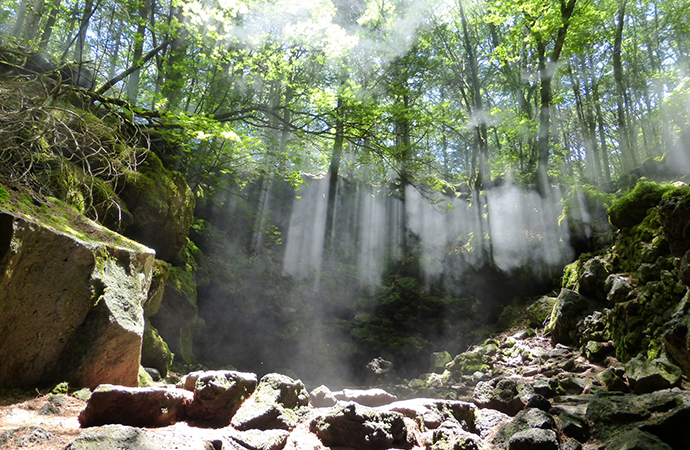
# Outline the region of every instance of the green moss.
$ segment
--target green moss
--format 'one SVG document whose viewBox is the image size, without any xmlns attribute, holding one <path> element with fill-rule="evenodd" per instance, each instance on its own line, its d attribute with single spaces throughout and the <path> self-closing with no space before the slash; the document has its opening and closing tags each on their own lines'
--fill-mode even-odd
<svg viewBox="0 0 690 450">
<path fill-rule="evenodd" d="M 145 370 L 142 366 L 139 366 L 138 377 L 138 386 L 141 387 L 146 387 L 153 386 L 154 382 L 151 376 Z"/>
<path fill-rule="evenodd" d="M 456 356 L 452 362 L 448 366 L 448 371 L 454 374 L 467 375 L 471 375 L 477 372 L 487 372 L 491 369 L 488 364 L 489 358 L 486 353 L 480 352 L 466 352 Z"/>
<path fill-rule="evenodd" d="M 620 229 L 632 227 L 639 224 L 644 220 L 648 213 L 649 209 L 657 206 L 663 198 L 682 192 L 688 188 L 670 184 L 660 184 L 642 179 L 638 182 L 633 189 L 629 190 L 613 203 L 608 210 L 611 223 L 615 226 Z"/>
<path fill-rule="evenodd" d="M 0 187 L 0 202 L 5 203 L 9 201 L 10 199 L 10 195 L 8 191 L 6 190 L 1 186 Z"/>
<path fill-rule="evenodd" d="M 145 323 L 144 334 L 142 344 L 141 362 L 144 366 L 154 368 L 158 370 L 162 377 L 166 377 L 171 367 L 174 356 L 166 343 L 160 336 L 157 330 L 146 319 Z"/>
<path fill-rule="evenodd" d="M 581 259 L 579 259 L 565 266 L 564 270 L 564 274 L 562 278 L 562 288 L 573 290 L 575 290 L 582 270 L 583 262 Z"/>
</svg>

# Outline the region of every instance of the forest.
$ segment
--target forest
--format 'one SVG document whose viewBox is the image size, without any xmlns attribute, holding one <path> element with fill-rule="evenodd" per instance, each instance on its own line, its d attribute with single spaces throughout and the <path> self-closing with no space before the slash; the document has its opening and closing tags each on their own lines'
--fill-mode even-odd
<svg viewBox="0 0 690 450">
<path fill-rule="evenodd" d="M 230 179 L 265 176 L 301 184 L 303 174 L 451 189 L 463 184 L 475 189 L 508 178 L 543 191 L 554 183 L 590 184 L 611 189 L 620 178 L 649 158 L 660 158 L 686 139 L 690 27 L 686 20 L 690 5 L 683 1 L 574 0 L 476 1 L 323 1 L 300 4 L 288 1 L 150 1 L 115 2 L 52 0 L 4 1 L 0 23 L 4 41 L 36 50 L 56 66 L 74 65 L 95 93 L 127 101 L 125 109 L 138 123 L 178 140 L 177 169 L 184 172 L 197 196 L 213 196 Z"/>
</svg>

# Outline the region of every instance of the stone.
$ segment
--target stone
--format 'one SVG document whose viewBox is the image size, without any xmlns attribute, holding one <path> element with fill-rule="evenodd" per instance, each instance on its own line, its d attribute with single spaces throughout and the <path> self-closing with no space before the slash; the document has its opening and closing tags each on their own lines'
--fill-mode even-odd
<svg viewBox="0 0 690 450">
<path fill-rule="evenodd" d="M 662 201 L 658 206 L 660 224 L 661 223 L 664 235 L 669 244 L 671 252 L 675 257 L 682 257 L 690 248 L 690 195 L 672 195 Z"/>
<path fill-rule="evenodd" d="M 180 430 L 166 429 L 155 432 L 144 429 L 121 425 L 104 425 L 104 426 L 89 428 L 81 432 L 77 438 L 65 447 L 65 450 L 124 450 L 180 449 L 191 450 L 216 450 L 223 447 L 221 439 L 206 439 L 196 434 L 184 433 Z"/>
<path fill-rule="evenodd" d="M 197 293 L 197 287 L 193 274 L 183 268 L 171 267 L 167 280 L 165 280 L 161 303 L 157 313 L 149 318 L 150 323 L 157 331 L 162 339 L 168 346 L 170 351 L 187 363 L 193 363 L 193 330 L 198 318 Z M 161 359 L 166 355 L 160 354 Z M 158 352 L 163 353 L 163 349 Z"/>
<path fill-rule="evenodd" d="M 542 410 L 548 413 L 552 406 L 550 401 L 543 396 L 539 394 L 533 394 L 530 398 L 525 408 L 537 408 Z"/>
<path fill-rule="evenodd" d="M 520 397 L 518 390 L 518 381 L 508 378 L 497 378 L 489 381 L 477 383 L 473 395 L 473 399 L 476 405 L 482 408 L 488 408 L 495 409 L 510 415 L 514 415 L 524 408 L 527 400 Z"/>
<path fill-rule="evenodd" d="M 0 242 L 0 290 L 3 294 L 0 311 L 0 386 L 39 386 L 68 381 L 70 386 L 94 388 L 103 383 L 137 386 L 141 345 L 144 326 L 142 303 L 148 291 L 154 254 L 153 250 L 116 234 L 83 217 L 78 231 L 65 219 L 55 218 L 50 225 L 42 225 L 20 214 L 0 212 L 0 229 L 8 231 Z"/>
<path fill-rule="evenodd" d="M 583 295 L 594 298 L 598 298 L 602 296 L 607 278 L 612 270 L 611 263 L 600 257 L 596 257 L 588 260 L 582 265 L 582 273 L 578 280 L 578 292 Z"/>
<path fill-rule="evenodd" d="M 170 350 L 166 342 L 161 337 L 158 332 L 148 319 L 145 319 L 145 323 L 141 354 L 141 364 L 145 367 L 155 369 L 158 373 L 158 379 L 166 377 L 171 367 L 174 355 Z"/>
<path fill-rule="evenodd" d="M 589 439 L 590 433 L 590 428 L 588 423 L 584 414 L 578 413 L 563 407 L 555 407 L 549 412 L 556 417 L 559 428 L 565 436 L 567 436 L 581 442 L 585 442 Z"/>
<path fill-rule="evenodd" d="M 380 388 L 374 388 L 370 389 L 364 390 L 344 389 L 343 391 L 334 392 L 335 399 L 351 402 L 355 402 L 363 406 L 376 407 L 386 405 L 397 401 L 398 399 L 395 395 L 391 394 Z"/>
<path fill-rule="evenodd" d="M 368 450 L 390 448 L 409 448 L 407 441 L 408 436 L 403 414 L 395 412 L 386 412 L 352 403 L 346 403 L 316 414 L 309 423 L 310 431 L 316 434 L 323 444 L 328 447 L 342 446 L 355 448 L 359 450 Z"/>
<path fill-rule="evenodd" d="M 526 315 L 530 326 L 538 328 L 541 328 L 548 324 L 552 311 L 557 299 L 553 297 L 544 296 L 530 305 L 526 309 Z"/>
<path fill-rule="evenodd" d="M 552 343 L 570 344 L 575 341 L 575 332 L 578 321 L 584 316 L 589 307 L 589 300 L 585 297 L 571 290 L 566 289 L 562 289 L 554 306 L 549 323 L 546 330 L 551 336 Z"/>
<path fill-rule="evenodd" d="M 79 422 L 83 428 L 111 424 L 117 424 L 141 427 L 164 427 L 185 419 L 186 414 L 186 408 L 192 402 L 193 396 L 190 392 L 178 389 L 154 388 L 135 388 L 111 385 L 106 384 L 98 387 L 92 394 L 85 408 L 79 415 Z"/>
<path fill-rule="evenodd" d="M 684 402 L 683 397 L 675 390 L 670 389 L 646 394 L 636 395 L 627 394 L 623 395 L 617 393 L 594 395 L 587 405 L 586 414 L 587 419 L 592 425 L 592 436 L 600 440 L 607 440 L 613 437 L 631 424 L 644 421 L 651 417 L 653 413 L 662 413 L 667 412 L 677 407 Z"/>
<path fill-rule="evenodd" d="M 310 401 L 312 405 L 317 408 L 326 407 L 331 407 L 337 404 L 337 399 L 326 385 L 321 385 L 310 392 Z"/>
<path fill-rule="evenodd" d="M 156 250 L 158 259 L 171 262 L 186 245 L 190 227 L 193 221 L 195 198 L 184 177 L 181 173 L 168 170 L 162 164 L 160 159 L 150 150 L 146 160 L 137 171 L 127 175 L 121 195 L 134 219 L 134 223 L 125 230 L 124 234 Z"/>
<path fill-rule="evenodd" d="M 443 422 L 454 422 L 468 431 L 475 432 L 475 413 L 478 409 L 474 404 L 462 401 L 424 398 L 411 399 L 395 402 L 378 409 L 383 411 L 400 413 L 409 418 L 414 420 L 419 425 L 420 429 L 434 429 L 439 427 Z"/>
<path fill-rule="evenodd" d="M 445 351 L 441 352 L 435 352 L 431 354 L 430 359 L 430 365 L 429 372 L 436 373 L 443 373 L 447 364 L 451 362 L 452 358 L 449 352 Z"/>
<path fill-rule="evenodd" d="M 609 302 L 616 303 L 628 300 L 629 294 L 633 292 L 632 280 L 628 274 L 610 274 L 606 280 L 605 285 L 605 289 L 607 293 L 606 297 Z"/>
<path fill-rule="evenodd" d="M 670 446 L 666 444 L 657 437 L 649 433 L 648 433 L 635 428 L 622 433 L 610 441 L 606 443 L 606 450 L 674 450 Z"/>
<path fill-rule="evenodd" d="M 178 387 L 182 388 L 187 391 L 193 392 L 193 400 L 187 408 L 187 414 L 189 422 L 199 426 L 212 427 L 222 427 L 227 426 L 244 401 L 253 393 L 257 385 L 257 378 L 255 374 L 232 371 L 220 371 L 199 371 L 188 374 L 178 383 Z"/>
<path fill-rule="evenodd" d="M 686 449 L 690 448 L 690 427 L 687 426 L 690 424 L 690 404 L 685 403 L 655 418 L 649 422 L 641 426 L 640 430 L 644 431 L 656 436 L 674 449 Z"/>
<path fill-rule="evenodd" d="M 611 340 L 604 342 L 590 341 L 585 344 L 584 348 L 584 352 L 585 356 L 589 361 L 596 362 L 602 362 L 606 357 L 615 353 L 615 348 Z"/>
<path fill-rule="evenodd" d="M 474 417 L 475 430 L 483 439 L 488 437 L 497 427 L 506 423 L 512 418 L 509 415 L 492 409 L 475 409 Z"/>
<path fill-rule="evenodd" d="M 285 446 L 290 433 L 285 430 L 248 430 L 231 434 L 226 439 L 231 442 L 235 443 L 243 449 L 264 450 L 282 450 Z"/>
<path fill-rule="evenodd" d="M 664 357 L 649 360 L 643 356 L 639 356 L 629 361 L 626 365 L 626 374 L 630 387 L 636 394 L 647 393 L 677 386 L 680 386 L 682 375 L 681 369 L 677 366 L 671 363 Z"/>
<path fill-rule="evenodd" d="M 597 377 L 602 384 L 610 391 L 628 392 L 629 388 L 626 381 L 624 377 L 625 373 L 625 369 L 621 367 L 610 367 L 600 373 Z"/>
<path fill-rule="evenodd" d="M 0 447 L 9 447 L 14 448 L 31 447 L 55 439 L 55 435 L 49 431 L 39 426 L 26 426 L 19 428 L 8 430 L 0 434 Z"/>
<path fill-rule="evenodd" d="M 492 443 L 501 448 L 505 448 L 509 446 L 514 435 L 532 429 L 537 429 L 548 430 L 553 432 L 557 431 L 555 419 L 548 413 L 536 408 L 531 408 L 519 412 L 512 420 L 501 427 L 492 438 Z M 527 439 L 520 439 L 520 442 L 527 442 Z M 519 446 L 524 444 L 515 444 Z"/>
<path fill-rule="evenodd" d="M 257 429 L 263 430 L 270 429 L 292 430 L 308 412 L 309 395 L 302 382 L 281 374 L 271 373 L 262 377 L 251 397 L 243 404 L 232 418 L 231 422 L 232 426 L 240 430 Z"/>
<path fill-rule="evenodd" d="M 449 449 L 458 450 L 488 450 L 488 446 L 482 441 L 480 437 L 465 430 L 456 423 L 448 422 L 445 422 L 431 433 L 431 446 L 430 450 L 445 450 Z"/>
<path fill-rule="evenodd" d="M 512 435 L 508 443 L 508 450 L 560 450 L 560 447 L 557 435 L 553 430 L 536 428 L 531 428 L 526 430 L 520 431 Z"/>
</svg>

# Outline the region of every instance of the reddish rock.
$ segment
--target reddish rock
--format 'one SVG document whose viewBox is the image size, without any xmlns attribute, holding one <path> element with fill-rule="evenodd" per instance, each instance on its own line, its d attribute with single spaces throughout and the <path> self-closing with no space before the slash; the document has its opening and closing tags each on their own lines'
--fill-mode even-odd
<svg viewBox="0 0 690 450">
<path fill-rule="evenodd" d="M 187 406 L 192 402 L 193 394 L 185 390 L 160 388 L 132 388 L 107 384 L 100 386 L 94 391 L 85 408 L 79 415 L 79 422 L 83 428 L 108 424 L 119 424 L 140 427 L 162 427 L 171 425 L 185 418 Z"/>
</svg>

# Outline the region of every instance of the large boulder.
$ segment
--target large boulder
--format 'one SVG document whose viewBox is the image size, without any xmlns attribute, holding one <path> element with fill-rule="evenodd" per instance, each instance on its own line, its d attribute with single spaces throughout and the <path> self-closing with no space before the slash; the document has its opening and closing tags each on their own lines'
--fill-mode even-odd
<svg viewBox="0 0 690 450">
<path fill-rule="evenodd" d="M 590 302 L 587 297 L 568 289 L 562 289 L 558 297 L 553 309 L 549 324 L 546 329 L 551 335 L 551 339 L 553 343 L 570 344 L 575 341 L 578 321 L 583 318 L 590 309 Z"/>
<path fill-rule="evenodd" d="M 295 427 L 308 411 L 309 396 L 303 383 L 299 380 L 294 380 L 287 376 L 275 373 L 271 373 L 262 377 L 253 395 L 244 403 L 233 417 L 231 423 L 236 428 L 240 430 L 257 429 L 282 429 L 289 430 Z"/>
<path fill-rule="evenodd" d="M 182 174 L 166 169 L 154 152 L 149 152 L 145 163 L 140 166 L 138 171 L 127 174 L 121 195 L 134 219 L 134 223 L 124 231 L 126 235 L 155 249 L 160 260 L 169 261 L 175 258 L 185 245 L 193 218 L 195 199 Z"/>
<path fill-rule="evenodd" d="M 155 315 L 149 317 L 151 324 L 167 344 L 172 352 L 181 358 L 185 363 L 193 363 L 193 334 L 198 317 L 197 296 L 197 287 L 193 274 L 180 267 L 172 267 L 169 271 L 165 281 L 160 304 Z"/>
<path fill-rule="evenodd" d="M 649 360 L 642 355 L 629 361 L 626 365 L 626 376 L 631 387 L 636 394 L 647 393 L 673 387 L 680 386 L 681 382 L 682 372 L 679 367 L 671 363 L 664 357 Z"/>
<path fill-rule="evenodd" d="M 452 422 L 463 426 L 466 431 L 475 432 L 475 415 L 478 409 L 474 404 L 462 401 L 424 398 L 418 398 L 394 402 L 379 409 L 385 411 L 397 412 L 415 421 L 422 428 L 435 429 L 439 427 L 444 423 Z"/>
<path fill-rule="evenodd" d="M 105 384 L 98 387 L 92 394 L 85 409 L 79 414 L 79 422 L 84 428 L 109 424 L 118 424 L 141 427 L 162 427 L 171 425 L 185 418 L 187 405 L 192 402 L 193 396 L 191 392 L 181 389 L 151 388 L 130 388 Z"/>
<path fill-rule="evenodd" d="M 384 412 L 352 403 L 338 405 L 326 411 L 317 414 L 309 423 L 311 432 L 316 434 L 323 444 L 328 447 L 342 446 L 356 448 L 362 450 L 390 448 L 409 448 L 407 429 L 402 414 L 395 412 Z"/>
<path fill-rule="evenodd" d="M 497 378 L 484 382 L 480 382 L 476 385 L 473 396 L 474 403 L 481 408 L 489 408 L 497 410 L 510 415 L 514 415 L 523 409 L 529 400 L 520 395 L 519 389 L 520 385 L 518 381 L 510 378 Z"/>
<path fill-rule="evenodd" d="M 68 381 L 72 385 L 93 388 L 103 383 L 137 386 L 144 321 L 142 305 L 149 288 L 154 251 L 114 233 L 62 206 L 61 214 L 55 213 L 39 222 L 20 211 L 0 210 L 0 290 L 3 294 L 0 310 L 0 386 L 36 386 Z M 60 205 L 52 205 L 58 211 Z"/>
<path fill-rule="evenodd" d="M 669 244 L 671 252 L 675 257 L 682 257 L 690 248 L 690 195 L 686 186 L 685 195 L 676 195 L 670 196 L 662 201 L 659 206 L 659 217 L 663 230 L 664 235 Z M 684 191 L 679 189 L 679 194 Z"/>
</svg>

